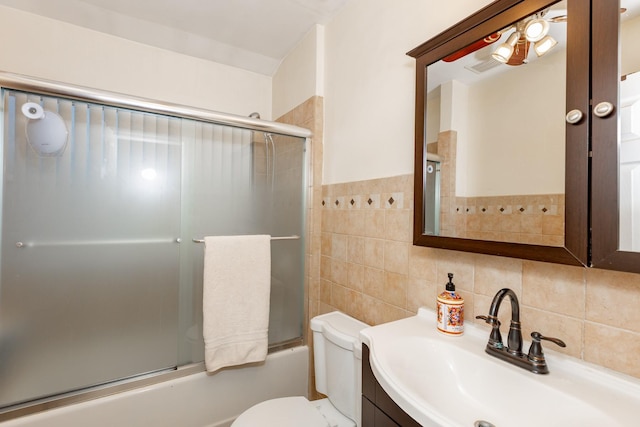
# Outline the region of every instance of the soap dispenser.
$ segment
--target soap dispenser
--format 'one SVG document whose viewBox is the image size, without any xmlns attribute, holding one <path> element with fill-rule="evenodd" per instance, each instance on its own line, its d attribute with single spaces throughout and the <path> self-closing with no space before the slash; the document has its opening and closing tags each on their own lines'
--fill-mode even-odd
<svg viewBox="0 0 640 427">
<path fill-rule="evenodd" d="M 452 281 L 453 277 L 453 273 L 448 273 L 449 280 L 445 287 L 445 291 L 438 295 L 437 300 L 437 327 L 439 331 L 449 335 L 462 335 L 464 331 L 464 300 L 455 290 L 455 286 Z"/>
</svg>

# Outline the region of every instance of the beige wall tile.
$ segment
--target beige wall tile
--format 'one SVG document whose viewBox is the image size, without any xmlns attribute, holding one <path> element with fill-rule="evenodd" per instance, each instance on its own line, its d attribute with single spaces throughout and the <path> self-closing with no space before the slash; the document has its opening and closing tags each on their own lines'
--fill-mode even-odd
<svg viewBox="0 0 640 427">
<path fill-rule="evenodd" d="M 330 257 L 326 256 L 322 256 L 320 260 L 321 275 L 319 276 L 323 279 L 330 281 L 333 279 L 332 264 L 332 260 Z"/>
<path fill-rule="evenodd" d="M 389 240 L 395 240 L 405 242 L 412 242 L 412 218 L 413 220 L 412 212 L 407 209 L 401 209 L 399 210 L 388 210 L 385 215 L 385 238 Z"/>
<path fill-rule="evenodd" d="M 417 313 L 418 309 L 423 306 L 435 310 L 436 306 L 437 288 L 435 283 L 431 283 L 426 280 L 409 277 L 407 280 L 407 311 L 414 313 Z"/>
<path fill-rule="evenodd" d="M 640 353 L 640 335 L 636 333 L 588 322 L 585 325 L 585 344 L 584 359 L 588 362 L 594 363 L 620 372 L 640 378 L 640 363 L 638 363 L 638 356 Z"/>
<path fill-rule="evenodd" d="M 448 273 L 454 273 L 453 282 L 458 290 L 473 291 L 474 287 L 474 281 L 475 255 L 473 254 L 451 251 L 440 251 L 438 259 L 437 276 L 437 280 L 443 291 L 448 279 Z"/>
<path fill-rule="evenodd" d="M 520 217 L 521 222 L 520 225 L 521 232 L 524 233 L 538 236 L 542 234 L 542 215 L 536 214 L 531 214 L 523 213 Z"/>
<path fill-rule="evenodd" d="M 312 277 L 318 279 L 320 278 L 320 261 L 321 257 L 320 255 L 320 251 L 313 251 L 308 257 L 308 274 Z"/>
<path fill-rule="evenodd" d="M 367 266 L 382 269 L 384 264 L 384 240 L 367 238 L 364 241 L 364 265 Z"/>
<path fill-rule="evenodd" d="M 493 297 L 500 288 L 509 287 L 515 291 L 520 299 L 524 338 L 530 340 L 530 331 L 536 330 L 547 336 L 557 337 L 567 342 L 567 349 L 560 349 L 549 343 L 543 345 L 549 355 L 554 350 L 623 372 L 640 377 L 635 355 L 640 353 L 640 275 L 621 273 L 413 246 L 410 241 L 412 210 L 408 208 L 413 188 L 410 175 L 322 187 L 321 195 L 326 200 L 341 200 L 344 205 L 340 208 L 331 205 L 320 208 L 322 223 L 319 247 L 322 256 L 311 254 L 309 263 L 316 263 L 319 278 L 309 282 L 309 315 L 334 310 L 339 307 L 349 314 L 369 324 L 374 325 L 413 315 L 421 305 L 434 309 L 436 296 L 444 290 L 448 272 L 454 273 L 456 288 L 465 299 L 465 318 L 468 323 L 473 322 L 475 314 L 487 314 Z M 462 207 L 482 202 L 488 206 L 486 214 L 498 212 L 500 206 L 510 206 L 513 217 L 539 228 L 538 234 L 512 234 L 523 241 L 542 242 L 554 237 L 539 234 L 547 217 L 552 216 L 552 210 L 543 215 L 539 210 L 542 205 L 551 209 L 561 209 L 561 204 L 544 197 L 538 199 L 523 197 L 459 201 Z M 509 301 L 504 301 L 499 314 L 505 341 L 510 319 Z M 507 236 L 505 222 L 508 215 L 501 213 L 501 230 L 477 232 L 483 236 Z M 402 193 L 403 209 L 388 204 L 382 197 Z M 455 226 L 464 228 L 466 218 L 473 216 L 459 213 L 452 216 L 462 218 Z M 361 204 L 347 205 L 350 199 L 359 195 Z M 371 205 L 365 202 L 370 197 L 376 202 Z M 516 209 L 525 206 L 525 214 Z M 456 206 L 456 197 L 451 197 L 452 203 Z M 486 229 L 493 227 L 477 225 Z"/>
<path fill-rule="evenodd" d="M 328 281 L 329 280 L 322 279 L 320 282 L 320 302 L 327 304 L 330 304 L 331 302 L 332 282 Z"/>
<path fill-rule="evenodd" d="M 370 237 L 377 238 L 381 238 L 381 239 L 385 237 L 385 211 L 380 209 L 374 209 L 370 210 L 366 210 L 364 214 L 365 228 L 365 236 Z"/>
<path fill-rule="evenodd" d="M 359 236 L 364 236 L 365 234 L 366 225 L 365 212 L 361 210 L 349 210 L 347 214 L 349 233 L 350 235 Z"/>
<path fill-rule="evenodd" d="M 548 341 L 542 341 L 543 348 L 546 352 L 547 349 L 570 355 L 570 356 L 580 358 L 582 354 L 583 330 L 583 322 L 575 318 L 526 307 L 522 307 L 521 317 L 523 336 L 525 340 L 531 341 L 531 332 L 536 331 L 540 333 L 544 336 L 558 338 L 565 342 L 568 347 L 562 348 Z M 528 352 L 528 347 L 523 350 Z"/>
<path fill-rule="evenodd" d="M 335 215 L 336 211 L 332 210 L 329 206 L 325 206 L 322 208 L 321 221 L 321 227 L 323 233 L 331 233 L 335 232 Z"/>
<path fill-rule="evenodd" d="M 423 279 L 428 281 L 435 282 L 437 275 L 437 250 L 430 248 L 421 247 L 412 245 L 409 250 L 409 276 L 414 278 Z"/>
<path fill-rule="evenodd" d="M 463 299 L 464 303 L 464 316 L 465 322 L 472 322 L 475 317 L 475 302 L 474 304 L 475 297 L 474 293 L 462 291 L 457 291 Z M 439 293 L 443 292 L 441 289 Z"/>
<path fill-rule="evenodd" d="M 499 290 L 506 287 L 511 288 L 520 297 L 522 290 L 522 261 L 518 259 L 488 256 L 479 257 L 475 270 L 474 289 L 476 293 L 493 297 Z"/>
<path fill-rule="evenodd" d="M 605 270 L 592 269 L 587 271 L 586 314 L 586 319 L 595 322 L 630 330 L 636 332 L 640 332 L 640 275 L 627 273 L 605 271 Z"/>
<path fill-rule="evenodd" d="M 345 234 L 349 234 L 348 221 L 348 217 L 349 211 L 342 209 L 335 209 L 334 212 L 335 223 L 334 225 L 335 233 Z"/>
<path fill-rule="evenodd" d="M 542 215 L 542 234 L 549 235 L 559 235 L 564 236 L 564 217 L 560 215 Z"/>
<path fill-rule="evenodd" d="M 381 300 L 384 296 L 384 288 L 385 280 L 384 271 L 380 269 L 365 267 L 364 272 L 363 293 L 367 295 Z"/>
<path fill-rule="evenodd" d="M 331 256 L 334 260 L 347 261 L 346 251 L 347 253 L 347 236 L 339 234 L 332 234 L 331 239 Z"/>
<path fill-rule="evenodd" d="M 348 287 L 359 292 L 363 292 L 364 284 L 364 266 L 360 264 L 348 263 L 348 268 L 347 287 Z"/>
<path fill-rule="evenodd" d="M 347 302 L 347 289 L 334 283 L 331 287 L 331 305 L 335 307 L 338 310 L 345 312 L 347 311 L 346 300 Z"/>
<path fill-rule="evenodd" d="M 406 275 L 388 272 L 385 272 L 384 288 L 382 297 L 383 301 L 403 309 L 406 309 L 408 276 Z"/>
<path fill-rule="evenodd" d="M 407 312 L 407 311 L 392 305 L 382 303 L 381 307 L 382 309 L 382 318 L 380 319 L 380 323 L 385 323 L 393 321 L 402 319 L 410 316 L 412 314 Z"/>
<path fill-rule="evenodd" d="M 384 242 L 384 268 L 386 271 L 408 275 L 409 255 L 409 243 L 405 243 L 388 240 Z"/>
<path fill-rule="evenodd" d="M 347 281 L 347 262 L 335 259 L 332 259 L 331 264 L 331 279 L 333 282 L 346 287 Z"/>
<path fill-rule="evenodd" d="M 383 316 L 382 312 L 384 303 L 380 300 L 367 295 L 363 295 L 362 300 L 362 309 L 363 317 L 361 320 L 370 325 L 375 325 L 383 323 Z"/>
<path fill-rule="evenodd" d="M 584 318 L 585 286 L 585 273 L 583 268 L 538 262 L 523 261 L 523 303 L 532 307 L 578 318 Z"/>
<path fill-rule="evenodd" d="M 363 264 L 364 262 L 364 238 L 350 235 L 347 242 L 347 261 L 352 263 Z"/>
</svg>

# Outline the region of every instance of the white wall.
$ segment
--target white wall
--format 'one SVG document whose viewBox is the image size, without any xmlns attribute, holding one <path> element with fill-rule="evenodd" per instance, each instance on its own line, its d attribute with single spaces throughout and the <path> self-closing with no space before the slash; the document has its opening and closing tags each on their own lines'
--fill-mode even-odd
<svg viewBox="0 0 640 427">
<path fill-rule="evenodd" d="M 263 118 L 271 118 L 271 81 L 270 77 L 144 45 L 58 21 L 6 7 L 0 5 L 0 70 L 147 98 L 246 116 L 255 111 L 259 111 Z"/>
<path fill-rule="evenodd" d="M 443 2 L 439 0 L 352 0 L 326 27 L 324 170 L 323 184 L 331 184 L 413 173 L 415 61 L 405 53 L 489 3 L 491 0 L 458 0 L 454 2 Z"/>
<path fill-rule="evenodd" d="M 566 70 L 566 50 L 559 48 L 538 59 L 532 59 L 528 65 L 504 68 L 505 72 L 490 77 L 469 87 L 468 108 L 468 135 L 466 143 L 468 162 L 464 175 L 458 175 L 457 179 L 466 179 L 466 193 L 456 192 L 460 196 L 492 196 L 526 194 L 551 194 L 564 193 L 565 159 L 565 144 L 560 142 L 565 140 Z"/>
<path fill-rule="evenodd" d="M 324 96 L 324 26 L 316 25 L 295 48 L 287 56 L 282 62 L 273 77 L 273 98 L 272 105 L 273 117 L 277 118 L 288 112 L 314 95 Z"/>
</svg>

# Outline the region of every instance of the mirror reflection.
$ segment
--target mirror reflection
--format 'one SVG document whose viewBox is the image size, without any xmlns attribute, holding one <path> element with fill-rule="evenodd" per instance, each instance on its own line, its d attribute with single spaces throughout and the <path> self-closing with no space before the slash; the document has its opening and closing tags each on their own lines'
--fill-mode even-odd
<svg viewBox="0 0 640 427">
<path fill-rule="evenodd" d="M 537 14 L 526 17 L 429 66 L 427 70 L 427 90 L 425 151 L 437 161 L 438 179 L 428 183 L 430 163 L 425 161 L 424 234 L 496 241 L 558 246 L 564 245 L 565 108 L 566 54 L 566 0 Z"/>
<path fill-rule="evenodd" d="M 619 110 L 620 122 L 619 166 L 620 226 L 620 249 L 624 251 L 640 252 L 640 50 L 636 47 L 640 38 L 640 0 L 622 0 L 621 5 L 621 29 L 620 33 L 621 53 L 620 69 L 621 73 Z"/>
</svg>

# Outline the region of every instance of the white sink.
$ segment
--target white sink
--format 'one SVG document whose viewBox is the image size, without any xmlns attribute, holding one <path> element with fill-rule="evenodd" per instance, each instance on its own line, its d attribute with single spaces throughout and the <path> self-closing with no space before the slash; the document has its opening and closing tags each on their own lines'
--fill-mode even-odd
<svg viewBox="0 0 640 427">
<path fill-rule="evenodd" d="M 471 324 L 465 324 L 465 335 L 457 337 L 447 336 L 436 331 L 435 311 L 420 309 L 417 316 L 365 329 L 361 333 L 362 341 L 370 348 L 370 362 L 374 374 L 383 388 L 403 410 L 424 426 L 473 427 L 476 421 L 489 422 L 497 427 L 602 426 L 640 426 L 640 381 L 580 361 L 546 349 L 545 354 L 550 371 L 547 375 L 535 374 L 488 355 L 484 351 L 490 330 Z M 524 351 L 529 348 L 526 341 Z"/>
</svg>

